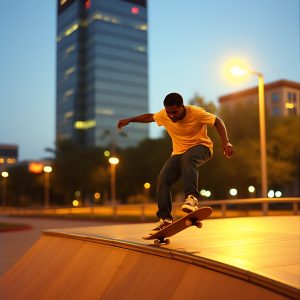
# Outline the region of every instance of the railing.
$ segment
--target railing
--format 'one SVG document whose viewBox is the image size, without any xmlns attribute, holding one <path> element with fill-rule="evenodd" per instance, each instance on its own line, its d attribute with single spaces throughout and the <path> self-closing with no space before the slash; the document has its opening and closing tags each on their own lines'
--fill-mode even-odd
<svg viewBox="0 0 300 300">
<path fill-rule="evenodd" d="M 280 204 L 278 203 L 287 204 L 291 204 L 292 206 L 292 211 L 294 215 L 298 215 L 299 213 L 299 207 L 300 199 L 299 197 L 296 197 L 292 198 L 260 198 L 242 199 L 220 200 L 210 201 L 206 201 L 202 202 L 201 201 L 202 205 L 213 206 L 219 206 L 221 207 L 222 217 L 226 217 L 227 207 L 230 205 L 238 206 L 243 206 L 246 210 L 250 204 L 261 204 L 261 211 L 263 216 L 265 216 L 269 215 L 270 209 L 269 203 L 270 204 Z"/>
<path fill-rule="evenodd" d="M 101 218 L 117 220 L 137 220 L 142 221 L 151 220 L 155 220 L 155 214 L 158 206 L 154 203 L 148 203 L 146 204 L 120 204 L 114 207 L 110 205 L 82 207 L 52 207 L 45 209 L 41 207 L 33 208 L 20 208 L 0 207 L 0 215 L 23 216 L 42 216 L 90 218 Z M 278 214 L 285 215 L 299 215 L 299 208 L 300 198 L 296 197 L 294 198 L 278 198 L 274 199 L 266 198 L 240 199 L 200 201 L 201 206 L 210 206 L 214 208 L 213 218 L 220 218 L 242 216 L 262 215 L 263 216 Z M 173 205 L 173 214 L 175 218 L 181 217 L 184 213 L 180 210 L 181 203 L 175 202 Z M 282 208 L 278 205 L 275 209 L 273 204 L 287 204 Z"/>
</svg>

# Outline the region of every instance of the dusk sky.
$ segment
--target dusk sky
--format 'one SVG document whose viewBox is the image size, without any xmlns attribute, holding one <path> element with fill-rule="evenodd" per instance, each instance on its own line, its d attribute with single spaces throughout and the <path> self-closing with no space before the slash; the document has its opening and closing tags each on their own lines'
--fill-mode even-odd
<svg viewBox="0 0 300 300">
<path fill-rule="evenodd" d="M 299 0 L 148 0 L 149 44 L 149 112 L 155 112 L 161 109 L 164 96 L 168 93 L 175 91 L 181 93 L 187 103 L 196 93 L 209 101 L 213 101 L 217 104 L 220 96 L 257 85 L 257 78 L 250 76 L 242 82 L 233 82 L 226 77 L 223 71 L 228 62 L 236 58 L 244 60 L 250 68 L 263 73 L 266 83 L 282 79 L 300 82 L 299 15 Z M 55 146 L 56 40 L 56 0 L 10 0 L 1 2 L 0 21 L 1 40 L 0 55 L 0 80 L 1 84 L 0 109 L 0 144 L 19 144 L 19 159 L 41 159 L 48 155 L 43 149 Z M 151 129 L 151 137 L 157 137 L 161 133 L 153 123 Z"/>
</svg>

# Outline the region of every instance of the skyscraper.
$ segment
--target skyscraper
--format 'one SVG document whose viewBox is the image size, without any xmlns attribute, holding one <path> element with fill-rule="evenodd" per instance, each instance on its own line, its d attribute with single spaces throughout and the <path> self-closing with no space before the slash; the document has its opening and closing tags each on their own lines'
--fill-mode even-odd
<svg viewBox="0 0 300 300">
<path fill-rule="evenodd" d="M 116 131 L 116 123 L 118 119 L 127 117 L 129 115 L 137 115 L 148 111 L 148 66 L 147 43 L 147 5 L 146 0 L 58 0 L 57 5 L 57 68 L 56 135 L 57 141 L 70 139 L 82 145 L 105 146 L 109 144 L 113 144 L 123 147 L 134 145 L 148 136 L 148 126 L 136 123 L 126 130 L 127 136 L 123 137 Z"/>
</svg>

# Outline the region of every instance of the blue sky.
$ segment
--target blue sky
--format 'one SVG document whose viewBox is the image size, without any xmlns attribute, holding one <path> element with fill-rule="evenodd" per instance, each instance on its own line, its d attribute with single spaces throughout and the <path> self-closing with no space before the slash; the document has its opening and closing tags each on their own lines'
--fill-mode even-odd
<svg viewBox="0 0 300 300">
<path fill-rule="evenodd" d="M 164 96 L 169 92 L 176 91 L 182 94 L 187 102 L 197 93 L 207 100 L 217 102 L 219 96 L 249 87 L 257 86 L 257 78 L 249 77 L 242 82 L 234 83 L 226 78 L 223 73 L 224 65 L 233 58 L 239 57 L 246 61 L 251 68 L 264 74 L 266 83 L 281 79 L 300 81 L 299 34 L 299 0 L 148 0 L 149 41 L 149 96 L 150 103 L 149 112 L 161 110 Z M 19 159 L 42 159 L 46 154 L 45 147 L 54 147 L 55 135 L 55 72 L 56 56 L 55 52 L 56 16 L 56 1 L 52 0 L 11 0 L 1 2 L 0 21 L 1 44 L 0 51 L 0 80 L 1 84 L 0 95 L 0 143 L 19 144 Z M 151 137 L 157 137 L 161 132 L 152 123 L 151 128 Z"/>
</svg>

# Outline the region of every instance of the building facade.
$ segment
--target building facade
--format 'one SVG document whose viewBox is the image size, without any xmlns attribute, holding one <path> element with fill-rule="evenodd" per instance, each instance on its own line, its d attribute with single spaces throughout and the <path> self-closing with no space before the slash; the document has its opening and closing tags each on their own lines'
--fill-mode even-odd
<svg viewBox="0 0 300 300">
<path fill-rule="evenodd" d="M 5 171 L 10 167 L 17 163 L 18 159 L 18 146 L 16 145 L 4 144 L 0 144 L 0 172 Z"/>
<path fill-rule="evenodd" d="M 265 98 L 266 112 L 271 116 L 281 116 L 300 115 L 300 83 L 286 80 L 280 80 L 272 83 L 265 84 Z M 256 87 L 219 97 L 219 103 L 224 107 L 230 108 L 235 106 L 237 102 L 241 102 L 245 104 L 250 103 L 258 103 L 258 88 Z"/>
<path fill-rule="evenodd" d="M 104 147 L 111 144 L 121 147 L 136 145 L 141 140 L 149 136 L 149 127 L 142 124 L 135 123 L 126 130 L 126 137 L 120 135 L 116 129 L 116 124 L 119 119 L 134 115 L 138 115 L 148 111 L 148 66 L 147 43 L 147 5 L 146 0 L 58 0 L 57 5 L 57 78 L 56 123 L 56 137 L 57 141 L 69 139 L 87 146 L 100 146 Z"/>
</svg>

